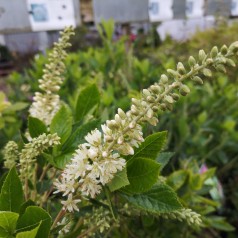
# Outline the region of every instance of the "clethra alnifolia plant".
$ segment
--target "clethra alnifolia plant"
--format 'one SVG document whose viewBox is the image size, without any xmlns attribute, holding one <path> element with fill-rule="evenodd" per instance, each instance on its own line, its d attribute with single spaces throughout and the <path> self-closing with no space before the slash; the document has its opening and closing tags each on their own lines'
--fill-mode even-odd
<svg viewBox="0 0 238 238">
<path fill-rule="evenodd" d="M 74 30 L 70 27 L 62 31 L 60 41 L 55 44 L 53 49 L 49 56 L 49 63 L 45 65 L 43 77 L 39 81 L 40 92 L 36 92 L 29 110 L 30 114 L 28 128 L 31 137 L 19 143 L 11 141 L 6 145 L 3 151 L 5 168 L 10 170 L 5 179 L 1 190 L 0 201 L 0 211 L 14 214 L 13 230 L 9 231 L 15 237 L 25 237 L 18 234 L 29 232 L 34 235 L 28 237 L 71 237 L 90 237 L 98 232 L 103 233 L 109 230 L 116 229 L 129 218 L 150 215 L 167 219 L 176 219 L 180 221 L 186 221 L 188 225 L 196 229 L 204 226 L 203 218 L 200 214 L 185 206 L 183 201 L 166 182 L 166 177 L 159 176 L 165 164 L 159 158 L 166 140 L 166 132 L 155 133 L 145 138 L 143 134 L 143 126 L 147 123 L 155 127 L 159 121 L 158 114 L 167 110 L 172 111 L 175 102 L 182 96 L 187 96 L 190 92 L 192 86 L 188 82 L 202 85 L 204 80 L 211 78 L 213 71 L 220 71 L 226 73 L 226 66 L 235 66 L 233 59 L 238 50 L 238 42 L 234 42 L 228 47 L 224 45 L 220 49 L 213 47 L 210 53 L 200 50 L 197 58 L 189 57 L 187 66 L 179 62 L 176 69 L 168 69 L 166 74 L 162 74 L 158 82 L 143 90 L 140 98 L 132 98 L 130 110 L 124 111 L 119 107 L 113 119 L 107 121 L 95 129 L 88 125 L 92 122 L 77 121 L 72 115 L 72 111 L 66 103 L 61 102 L 58 93 L 63 82 L 65 66 L 63 62 L 67 56 L 65 49 L 70 45 L 69 40 Z M 10 181 L 14 181 L 19 188 L 18 195 L 21 199 L 15 200 Z M 75 151 L 71 151 L 67 148 L 78 141 L 82 142 Z M 97 88 L 90 85 L 87 90 L 94 92 Z M 83 101 L 90 102 L 91 98 L 84 95 Z M 13 200 L 10 207 L 7 201 L 9 197 Z M 27 218 L 34 216 L 33 221 Z M 82 105 L 86 108 L 90 103 Z"/>
</svg>

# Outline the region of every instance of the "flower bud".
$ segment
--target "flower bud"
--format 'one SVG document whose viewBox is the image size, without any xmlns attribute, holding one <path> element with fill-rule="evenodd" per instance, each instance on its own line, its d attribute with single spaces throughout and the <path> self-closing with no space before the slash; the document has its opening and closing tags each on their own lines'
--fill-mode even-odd
<svg viewBox="0 0 238 238">
<path fill-rule="evenodd" d="M 159 85 L 152 85 L 150 88 L 153 93 L 157 94 L 161 92 L 162 91 Z"/>
<path fill-rule="evenodd" d="M 196 61 L 194 57 L 192 56 L 190 56 L 188 62 L 190 67 L 194 67 L 196 65 Z"/>
<path fill-rule="evenodd" d="M 152 118 L 154 113 L 152 109 L 150 108 L 149 108 L 146 114 L 146 115 L 148 118 Z"/>
<path fill-rule="evenodd" d="M 208 78 L 212 77 L 212 73 L 210 69 L 205 68 L 202 70 L 202 74 L 203 73 L 205 77 L 210 77 Z"/>
<path fill-rule="evenodd" d="M 160 78 L 160 82 L 163 84 L 167 84 L 168 82 L 168 77 L 164 74 L 162 74 Z"/>
<path fill-rule="evenodd" d="M 208 58 L 206 61 L 207 64 L 209 65 L 213 63 L 214 62 L 212 58 Z"/>
<path fill-rule="evenodd" d="M 226 65 L 233 67 L 237 66 L 236 65 L 235 62 L 231 59 L 227 59 L 226 61 Z"/>
<path fill-rule="evenodd" d="M 227 46 L 225 45 L 224 44 L 221 48 L 221 52 L 223 56 L 224 55 L 227 54 L 228 50 Z"/>
<path fill-rule="evenodd" d="M 171 95 L 174 100 L 177 101 L 179 100 L 180 96 L 177 94 L 176 93 L 172 93 Z"/>
<path fill-rule="evenodd" d="M 199 60 L 201 63 L 205 60 L 206 56 L 206 54 L 204 50 L 200 50 L 199 53 Z"/>
<path fill-rule="evenodd" d="M 170 103 L 166 103 L 166 108 L 170 111 L 174 110 L 173 109 L 173 105 Z"/>
<path fill-rule="evenodd" d="M 177 76 L 178 78 L 179 74 L 177 71 L 171 69 L 167 69 L 167 71 L 171 76 L 176 78 Z"/>
<path fill-rule="evenodd" d="M 160 104 L 160 109 L 163 111 L 167 110 L 165 109 L 167 108 L 165 103 L 161 103 L 163 104 Z"/>
<path fill-rule="evenodd" d="M 232 51 L 230 52 L 236 53 L 238 49 L 238 41 L 237 41 L 233 43 L 229 46 L 229 51 Z"/>
<path fill-rule="evenodd" d="M 151 96 L 151 94 L 149 90 L 147 89 L 143 89 L 143 91 L 142 91 L 145 96 Z"/>
<path fill-rule="evenodd" d="M 185 96 L 190 93 L 190 90 L 188 86 L 184 84 L 182 86 L 181 84 L 179 91 L 182 96 Z"/>
<path fill-rule="evenodd" d="M 177 64 L 177 71 L 181 74 L 185 74 L 186 72 L 184 65 L 180 62 Z"/>
<path fill-rule="evenodd" d="M 215 66 L 216 69 L 221 72 L 226 73 L 226 68 L 223 66 L 225 65 L 219 64 Z"/>
<path fill-rule="evenodd" d="M 149 96 L 145 99 L 150 103 L 154 103 L 155 102 L 155 98 L 151 96 Z"/>
<path fill-rule="evenodd" d="M 210 53 L 212 58 L 215 58 L 218 54 L 218 50 L 217 46 L 214 46 L 211 51 L 211 53 Z"/>
<path fill-rule="evenodd" d="M 115 121 L 118 123 L 116 124 L 121 124 L 121 119 L 119 115 L 117 113 L 115 116 Z"/>
<path fill-rule="evenodd" d="M 124 111 L 120 108 L 118 108 L 118 113 L 121 118 L 124 119 L 126 118 L 126 115 Z"/>
<path fill-rule="evenodd" d="M 202 85 L 203 84 L 203 80 L 199 77 L 198 76 L 194 76 L 192 79 L 192 81 L 198 84 Z"/>
<path fill-rule="evenodd" d="M 170 104 L 172 104 L 174 102 L 173 98 L 169 95 L 165 96 L 165 100 L 164 98 L 165 102 L 166 102 Z"/>
</svg>

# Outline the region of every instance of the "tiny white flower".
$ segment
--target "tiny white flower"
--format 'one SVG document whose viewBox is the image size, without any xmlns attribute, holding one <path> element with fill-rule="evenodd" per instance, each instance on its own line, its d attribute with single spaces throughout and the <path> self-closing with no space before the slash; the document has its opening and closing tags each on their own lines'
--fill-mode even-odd
<svg viewBox="0 0 238 238">
<path fill-rule="evenodd" d="M 73 212 L 74 210 L 79 211 L 79 207 L 78 209 L 77 204 L 78 203 L 82 201 L 79 199 L 73 199 L 73 195 L 71 194 L 69 194 L 68 197 L 69 198 L 65 201 L 60 202 L 63 204 L 65 210 L 68 210 L 69 212 Z"/>
<path fill-rule="evenodd" d="M 88 133 L 85 137 L 85 140 L 90 144 L 96 146 L 100 145 L 101 143 L 101 141 L 102 133 L 97 129 L 94 130 L 90 132 L 92 133 Z"/>
</svg>

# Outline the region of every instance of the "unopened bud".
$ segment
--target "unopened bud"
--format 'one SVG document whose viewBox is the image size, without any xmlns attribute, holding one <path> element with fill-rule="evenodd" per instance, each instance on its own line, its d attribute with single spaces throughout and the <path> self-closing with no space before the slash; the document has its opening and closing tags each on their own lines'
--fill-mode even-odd
<svg viewBox="0 0 238 238">
<path fill-rule="evenodd" d="M 167 84 L 168 82 L 168 77 L 164 74 L 162 74 L 160 78 L 160 82 L 163 84 Z"/>
<path fill-rule="evenodd" d="M 168 104 L 172 104 L 174 102 L 173 98 L 169 95 L 166 95 L 168 96 L 165 96 L 165 102 L 170 103 Z"/>
<path fill-rule="evenodd" d="M 229 46 L 229 51 L 234 52 L 232 53 L 236 53 L 238 49 L 238 41 L 234 42 Z"/>
<path fill-rule="evenodd" d="M 192 56 L 190 56 L 188 62 L 190 67 L 194 67 L 196 65 L 196 61 L 194 57 Z"/>
<path fill-rule="evenodd" d="M 192 79 L 192 81 L 193 81 L 198 84 L 202 85 L 203 84 L 203 80 L 199 77 L 198 76 L 194 76 Z"/>
<path fill-rule="evenodd" d="M 165 103 L 163 103 L 160 105 L 160 109 L 163 111 L 166 111 L 166 107 L 167 108 Z"/>
<path fill-rule="evenodd" d="M 118 113 L 121 118 L 124 119 L 126 118 L 126 115 L 124 111 L 120 108 L 118 108 Z"/>
<path fill-rule="evenodd" d="M 199 53 L 199 60 L 201 63 L 205 60 L 206 56 L 206 54 L 204 50 L 200 50 Z"/>
<path fill-rule="evenodd" d="M 208 58 L 206 61 L 206 64 L 210 65 L 211 64 L 214 62 L 212 58 Z"/>
<path fill-rule="evenodd" d="M 181 86 L 179 90 L 180 94 L 183 96 L 185 96 L 190 93 L 190 90 L 188 86 L 184 84 L 182 85 Z"/>
<path fill-rule="evenodd" d="M 117 113 L 115 116 L 115 121 L 118 123 L 116 124 L 121 124 L 121 119 L 119 115 Z"/>
<path fill-rule="evenodd" d="M 184 66 L 180 61 L 177 65 L 177 71 L 181 74 L 185 74 L 186 72 L 186 70 Z"/>
<path fill-rule="evenodd" d="M 147 89 L 143 89 L 143 91 L 142 91 L 145 96 L 151 96 L 151 94 L 149 90 Z"/>
<path fill-rule="evenodd" d="M 153 114 L 153 110 L 151 108 L 149 109 L 148 110 L 146 114 L 146 115 L 148 118 L 152 118 L 154 113 Z"/>
<path fill-rule="evenodd" d="M 170 95 L 172 96 L 172 98 L 176 101 L 178 101 L 180 97 L 178 94 L 174 93 Z"/>
<path fill-rule="evenodd" d="M 212 73 L 210 69 L 205 68 L 202 70 L 202 74 L 203 73 L 205 77 L 210 77 L 208 78 L 212 77 Z"/>
<path fill-rule="evenodd" d="M 215 68 L 219 71 L 225 73 L 226 73 L 226 67 L 225 69 L 224 65 L 220 64 L 218 65 L 216 65 Z"/>
<path fill-rule="evenodd" d="M 226 45 L 224 45 L 221 47 L 221 51 L 222 55 L 226 55 L 228 51 L 228 49 Z"/>
<path fill-rule="evenodd" d="M 177 71 L 171 69 L 167 69 L 167 71 L 171 76 L 176 78 L 177 76 L 178 78 L 179 74 Z"/>
<path fill-rule="evenodd" d="M 211 53 L 210 53 L 212 58 L 215 58 L 218 54 L 218 50 L 217 46 L 214 46 L 211 51 Z"/>
<path fill-rule="evenodd" d="M 145 99 L 150 103 L 151 103 L 155 102 L 155 98 L 151 96 L 149 96 Z"/>
<path fill-rule="evenodd" d="M 235 62 L 231 59 L 227 59 L 226 62 L 227 65 L 233 67 L 237 66 L 236 65 Z"/>
<path fill-rule="evenodd" d="M 157 94 L 161 92 L 161 90 L 160 86 L 156 85 L 153 85 L 150 87 L 152 92 L 156 94 Z"/>
</svg>

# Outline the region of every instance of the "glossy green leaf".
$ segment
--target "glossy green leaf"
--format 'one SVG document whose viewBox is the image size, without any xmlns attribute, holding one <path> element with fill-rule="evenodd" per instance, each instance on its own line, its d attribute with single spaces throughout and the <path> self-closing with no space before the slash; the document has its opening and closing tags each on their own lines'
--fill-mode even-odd
<svg viewBox="0 0 238 238">
<path fill-rule="evenodd" d="M 90 85 L 80 92 L 77 99 L 76 108 L 75 120 L 78 121 L 82 120 L 85 115 L 96 105 L 100 102 L 100 94 L 96 85 L 95 84 L 91 84 L 93 85 Z"/>
<path fill-rule="evenodd" d="M 182 208 L 182 205 L 181 205 L 175 192 L 168 186 L 164 184 L 160 184 L 155 186 L 150 190 L 144 193 L 130 196 L 131 195 L 123 195 L 131 204 L 145 211 L 153 213 L 160 213 L 171 212 Z"/>
<path fill-rule="evenodd" d="M 123 187 L 124 187 L 129 184 L 129 181 L 127 177 L 127 169 L 125 168 L 121 171 L 117 172 L 111 182 L 107 184 L 111 192 L 115 191 Z"/>
<path fill-rule="evenodd" d="M 0 210 L 2 211 L 6 211 L 19 212 L 21 204 L 23 203 L 24 199 L 24 198 L 21 181 L 20 180 L 17 174 L 16 168 L 14 167 L 9 171 L 8 175 L 7 175 L 2 187 L 0 197 Z"/>
<path fill-rule="evenodd" d="M 39 229 L 41 225 L 41 221 L 38 226 L 33 229 L 29 231 L 27 231 L 21 232 L 17 234 L 16 238 L 35 238 Z"/>
<path fill-rule="evenodd" d="M 166 183 L 174 189 L 175 191 L 179 189 L 185 182 L 188 176 L 188 172 L 185 170 L 179 170 L 174 172 L 167 178 Z"/>
<path fill-rule="evenodd" d="M 49 235 L 51 224 L 51 218 L 49 214 L 44 210 L 41 208 L 34 206 L 30 206 L 26 208 L 25 213 L 21 216 L 19 218 L 17 224 L 17 233 L 19 233 L 25 231 L 30 231 L 38 226 L 39 226 L 38 232 L 37 233 L 36 238 L 39 238 L 48 237 Z"/>
<path fill-rule="evenodd" d="M 157 158 L 158 154 L 162 149 L 166 142 L 167 136 L 167 132 L 165 131 L 163 132 L 161 132 L 155 133 L 147 137 L 146 138 L 144 142 L 138 147 L 140 148 L 135 149 L 134 154 L 135 155 L 129 156 L 128 157 L 129 159 L 142 158 L 146 158 L 154 160 Z"/>
<path fill-rule="evenodd" d="M 28 119 L 28 124 L 29 132 L 32 138 L 38 137 L 40 135 L 44 133 L 47 133 L 47 128 L 45 124 L 40 120 L 38 118 L 30 117 Z"/>
<path fill-rule="evenodd" d="M 61 144 L 63 144 L 67 139 L 70 135 L 72 130 L 72 117 L 70 109 L 64 105 L 60 108 L 60 109 L 56 114 L 52 120 L 50 127 L 50 131 L 52 134 L 55 133 L 61 138 Z"/>
<path fill-rule="evenodd" d="M 174 154 L 174 152 L 161 152 L 163 153 L 159 153 L 159 154 L 156 159 L 156 160 L 161 166 L 160 171 L 164 169 L 163 168 L 167 165 Z"/>
<path fill-rule="evenodd" d="M 0 229 L 0 237 L 12 237 L 13 234 L 15 230 L 17 221 L 19 216 L 19 214 L 13 212 L 5 211 L 0 211 L 0 227 L 3 229 Z"/>
<path fill-rule="evenodd" d="M 62 148 L 62 151 L 65 153 L 72 151 L 74 151 L 77 149 L 78 145 L 82 143 L 84 139 L 85 136 L 92 130 L 98 127 L 100 123 L 100 120 L 93 120 L 95 121 L 91 121 L 79 127 L 72 133 L 68 139 L 64 144 Z"/>
<path fill-rule="evenodd" d="M 54 166 L 55 166 L 60 169 L 64 169 L 66 164 L 68 163 L 73 156 L 73 152 L 68 153 L 62 154 L 54 158 Z"/>
<path fill-rule="evenodd" d="M 137 159 L 133 159 L 133 161 L 128 165 L 127 169 L 127 173 L 128 179 L 130 184 L 126 186 L 123 190 L 124 191 L 128 193 L 140 193 L 149 190 L 158 180 L 160 166 L 157 162 L 150 159 L 138 158 Z"/>
</svg>

